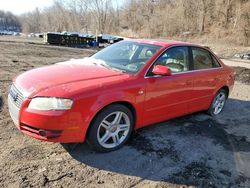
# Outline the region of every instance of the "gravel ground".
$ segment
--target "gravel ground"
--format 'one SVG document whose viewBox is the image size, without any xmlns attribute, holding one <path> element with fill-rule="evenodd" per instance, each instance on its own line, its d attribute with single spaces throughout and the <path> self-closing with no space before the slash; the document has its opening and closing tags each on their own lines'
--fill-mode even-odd
<svg viewBox="0 0 250 188">
<path fill-rule="evenodd" d="M 242 83 L 250 85 L 250 69 L 242 67 L 234 67 L 235 71 L 236 69 L 236 73 L 237 75 L 236 80 L 238 80 Z"/>
<path fill-rule="evenodd" d="M 250 109 L 250 100 L 249 69 L 241 68 L 236 68 L 237 80 L 233 91 L 221 115 L 216 118 L 212 118 L 202 112 L 160 123 L 137 131 L 126 146 L 119 150 L 111 153 L 99 154 L 91 150 L 87 144 L 57 144 L 39 141 L 24 135 L 17 130 L 9 116 L 6 103 L 8 91 L 12 78 L 20 73 L 33 68 L 54 63 L 72 58 L 79 58 L 90 55 L 94 51 L 59 47 L 46 46 L 24 41 L 13 41 L 9 42 L 0 38 L 0 143 L 0 187 L 98 187 L 186 187 L 190 186 L 199 187 L 250 187 L 250 181 Z"/>
</svg>

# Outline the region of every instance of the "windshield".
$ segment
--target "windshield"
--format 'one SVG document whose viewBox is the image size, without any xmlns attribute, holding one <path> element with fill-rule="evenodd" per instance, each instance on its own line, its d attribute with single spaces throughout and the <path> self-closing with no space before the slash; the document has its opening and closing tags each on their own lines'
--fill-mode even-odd
<svg viewBox="0 0 250 188">
<path fill-rule="evenodd" d="M 129 41 L 123 41 L 114 44 L 102 50 L 90 57 L 105 62 L 105 65 L 109 66 L 111 68 L 117 69 L 126 72 L 134 74 L 138 73 L 146 63 L 161 47 L 162 46 L 158 46 L 154 45 L 135 42 Z"/>
</svg>

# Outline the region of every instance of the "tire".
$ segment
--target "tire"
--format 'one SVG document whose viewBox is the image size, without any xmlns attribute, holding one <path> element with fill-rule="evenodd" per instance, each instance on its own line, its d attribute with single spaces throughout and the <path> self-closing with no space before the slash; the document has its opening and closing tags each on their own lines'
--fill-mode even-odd
<svg viewBox="0 0 250 188">
<path fill-rule="evenodd" d="M 225 89 L 220 89 L 215 96 L 207 112 L 209 115 L 214 116 L 215 116 L 221 113 L 223 109 L 226 102 L 228 93 L 227 92 Z"/>
<path fill-rule="evenodd" d="M 116 150 L 122 147 L 128 140 L 133 130 L 134 126 L 134 118 L 131 111 L 127 107 L 123 105 L 118 104 L 114 104 L 109 106 L 105 108 L 99 113 L 97 115 L 94 119 L 90 126 L 87 137 L 87 141 L 94 150 L 98 152 L 108 152 Z"/>
</svg>

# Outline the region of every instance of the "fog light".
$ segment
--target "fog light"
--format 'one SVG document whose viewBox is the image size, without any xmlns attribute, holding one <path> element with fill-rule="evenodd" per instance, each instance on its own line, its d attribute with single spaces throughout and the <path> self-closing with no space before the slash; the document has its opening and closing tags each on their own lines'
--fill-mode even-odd
<svg viewBox="0 0 250 188">
<path fill-rule="evenodd" d="M 39 131 L 39 135 L 43 137 L 46 137 L 47 135 L 46 131 L 40 130 Z"/>
</svg>

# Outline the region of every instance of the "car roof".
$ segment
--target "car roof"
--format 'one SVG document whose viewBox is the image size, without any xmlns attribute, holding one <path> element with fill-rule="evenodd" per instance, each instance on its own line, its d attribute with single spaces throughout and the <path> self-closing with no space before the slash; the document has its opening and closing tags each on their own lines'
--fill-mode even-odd
<svg viewBox="0 0 250 188">
<path fill-rule="evenodd" d="M 127 39 L 127 40 L 136 42 L 140 43 L 144 43 L 149 44 L 156 45 L 160 46 L 165 47 L 176 45 L 190 45 L 199 47 L 203 47 L 200 45 L 198 45 L 186 42 L 178 41 L 171 40 L 155 39 Z"/>
</svg>

